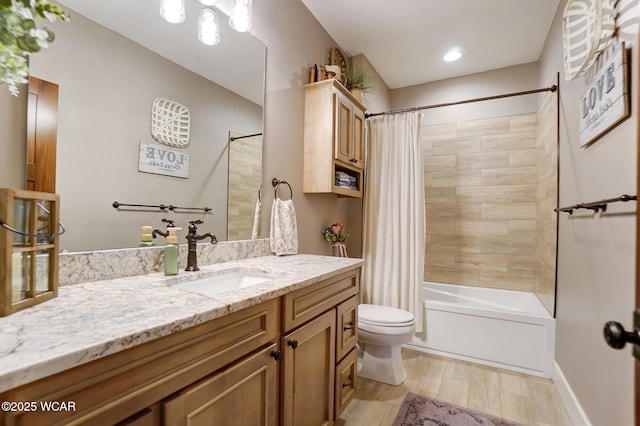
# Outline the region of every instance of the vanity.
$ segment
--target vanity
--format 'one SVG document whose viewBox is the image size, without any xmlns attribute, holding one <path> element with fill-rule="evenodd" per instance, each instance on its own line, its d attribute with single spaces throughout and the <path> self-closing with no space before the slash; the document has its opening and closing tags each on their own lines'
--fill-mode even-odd
<svg viewBox="0 0 640 426">
<path fill-rule="evenodd" d="M 361 260 L 309 255 L 283 257 L 267 256 L 204 266 L 197 272 L 165 277 L 159 273 L 63 286 L 57 298 L 0 320 L 0 400 L 14 402 L 0 413 L 0 425 L 62 424 L 172 425 L 195 424 L 281 425 L 332 424 L 353 397 L 356 374 L 357 311 Z M 262 281 L 219 293 L 201 294 L 189 281 L 245 273 L 267 277 Z"/>
</svg>

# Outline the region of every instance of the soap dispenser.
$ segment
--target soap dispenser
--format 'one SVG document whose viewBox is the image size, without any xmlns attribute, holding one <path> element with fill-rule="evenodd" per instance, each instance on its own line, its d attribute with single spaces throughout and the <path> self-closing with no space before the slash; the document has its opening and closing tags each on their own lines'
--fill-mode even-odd
<svg viewBox="0 0 640 426">
<path fill-rule="evenodd" d="M 155 245 L 153 241 L 152 230 L 152 226 L 142 226 L 142 231 L 141 240 L 139 244 L 140 247 L 154 246 Z"/>
<path fill-rule="evenodd" d="M 178 269 L 179 247 L 178 242 L 177 231 L 181 229 L 181 228 L 175 227 L 167 228 L 168 234 L 166 238 L 166 243 L 164 251 L 164 275 L 175 275 L 178 273 Z"/>
</svg>

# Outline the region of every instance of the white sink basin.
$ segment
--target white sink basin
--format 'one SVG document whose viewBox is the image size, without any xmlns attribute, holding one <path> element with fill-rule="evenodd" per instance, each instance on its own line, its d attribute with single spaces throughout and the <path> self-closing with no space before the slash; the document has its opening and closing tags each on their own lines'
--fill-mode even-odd
<svg viewBox="0 0 640 426">
<path fill-rule="evenodd" d="M 178 283 L 173 286 L 179 289 L 194 292 L 207 296 L 211 296 L 235 290 L 249 287 L 268 282 L 276 277 L 262 272 L 249 269 L 235 269 L 227 271 L 222 271 L 221 273 L 208 277 L 195 280 Z"/>
</svg>

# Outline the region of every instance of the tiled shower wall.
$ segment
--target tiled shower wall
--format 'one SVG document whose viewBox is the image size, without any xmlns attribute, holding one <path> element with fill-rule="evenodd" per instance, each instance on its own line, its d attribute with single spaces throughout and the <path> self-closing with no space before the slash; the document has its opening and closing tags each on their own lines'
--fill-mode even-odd
<svg viewBox="0 0 640 426">
<path fill-rule="evenodd" d="M 537 148 L 537 171 L 538 175 L 537 196 L 537 211 L 536 254 L 538 265 L 536 276 L 535 292 L 543 303 L 551 315 L 554 315 L 555 303 L 557 246 L 557 224 L 558 214 L 552 210 L 558 206 L 558 99 L 557 93 L 547 93 L 538 113 Z"/>
<path fill-rule="evenodd" d="M 246 138 L 236 140 L 230 143 L 229 150 L 229 162 L 228 223 L 228 234 L 227 239 L 231 241 L 251 239 L 257 198 L 262 179 L 262 141 L 258 138 Z"/>
<path fill-rule="evenodd" d="M 539 178 L 537 141 L 538 113 L 426 126 L 423 128 L 423 150 L 425 173 L 425 190 L 427 227 L 427 238 L 424 277 L 426 281 L 530 291 L 536 290 L 540 268 L 537 253 L 548 249 L 537 244 L 538 233 L 546 233 L 551 227 L 538 227 L 538 214 Z M 542 174 L 547 177 L 551 171 L 546 170 Z M 554 134 L 553 143 L 558 144 Z M 553 264 L 555 272 L 555 250 Z"/>
</svg>

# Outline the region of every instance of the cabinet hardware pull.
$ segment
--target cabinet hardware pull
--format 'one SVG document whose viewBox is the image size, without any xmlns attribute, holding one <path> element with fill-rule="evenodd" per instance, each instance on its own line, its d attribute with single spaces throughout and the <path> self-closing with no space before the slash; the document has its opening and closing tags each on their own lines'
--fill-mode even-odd
<svg viewBox="0 0 640 426">
<path fill-rule="evenodd" d="M 277 361 L 281 360 L 282 354 L 280 350 L 274 350 L 276 351 L 272 351 L 270 355 L 272 357 Z"/>
<path fill-rule="evenodd" d="M 343 331 L 344 331 L 355 328 L 355 326 L 354 322 L 350 321 L 347 325 L 343 327 Z"/>
<path fill-rule="evenodd" d="M 352 381 L 349 383 L 343 383 L 342 386 L 343 388 L 352 386 L 353 384 L 353 377 L 354 376 L 350 375 L 349 374 L 348 379 Z"/>
<path fill-rule="evenodd" d="M 288 345 L 294 349 L 296 349 L 298 345 L 298 341 L 296 340 L 291 340 L 287 342 Z"/>
</svg>

